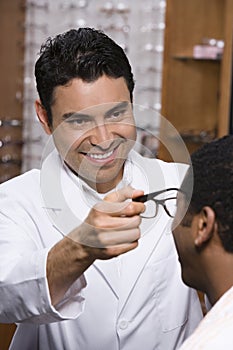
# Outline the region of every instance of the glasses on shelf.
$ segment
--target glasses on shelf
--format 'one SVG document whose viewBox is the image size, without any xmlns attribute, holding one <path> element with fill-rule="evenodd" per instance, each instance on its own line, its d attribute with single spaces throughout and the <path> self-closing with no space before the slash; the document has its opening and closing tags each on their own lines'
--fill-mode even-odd
<svg viewBox="0 0 233 350">
<path fill-rule="evenodd" d="M 20 7 L 23 9 L 29 9 L 31 8 L 41 10 L 47 11 L 49 7 L 48 1 L 44 0 L 46 1 L 41 1 L 39 2 L 35 0 L 31 0 L 31 1 L 28 0 L 27 2 L 23 1 L 20 3 Z"/>
<path fill-rule="evenodd" d="M 140 30 L 142 33 L 158 31 L 163 31 L 165 28 L 165 23 L 163 22 L 161 22 L 157 24 L 152 23 L 148 23 L 144 25 L 143 24 L 140 28 Z"/>
<path fill-rule="evenodd" d="M 108 15 L 112 15 L 112 14 L 116 13 L 124 15 L 124 14 L 128 14 L 131 10 L 129 6 L 123 2 L 118 2 L 116 6 L 111 1 L 107 1 L 102 7 L 100 7 L 99 11 L 104 13 Z"/>
<path fill-rule="evenodd" d="M 164 0 L 161 1 L 160 0 L 158 4 L 146 4 L 148 5 L 142 4 L 142 7 L 143 5 L 142 10 L 143 10 L 148 13 L 154 12 L 158 12 L 165 13 L 166 7 L 166 1 Z"/>
<path fill-rule="evenodd" d="M 67 4 L 63 3 L 59 5 L 59 8 L 62 10 L 68 10 L 83 9 L 87 8 L 89 4 L 89 0 L 81 0 L 74 2 L 76 1 L 69 3 L 71 4 Z"/>
<path fill-rule="evenodd" d="M 23 125 L 23 121 L 18 119 L 0 119 L 0 127 L 8 126 L 11 127 L 21 127 Z"/>
<path fill-rule="evenodd" d="M 127 35 L 128 33 L 129 35 L 130 30 L 130 26 L 126 24 L 116 23 L 112 23 L 110 24 L 109 24 L 102 26 L 102 29 L 105 31 L 122 32 Z"/>
<path fill-rule="evenodd" d="M 4 138 L 0 139 L 0 148 L 1 148 L 7 145 L 11 145 L 24 146 L 22 145 L 27 144 L 40 143 L 41 141 L 41 137 L 40 137 L 33 139 L 27 138 L 29 139 L 15 139 L 10 135 L 6 135 Z"/>
<path fill-rule="evenodd" d="M 152 43 L 148 43 L 143 47 L 143 51 L 155 53 L 162 54 L 164 50 L 164 49 L 163 45 L 153 45 Z"/>
<path fill-rule="evenodd" d="M 161 205 L 169 217 L 174 218 L 176 213 L 177 207 L 177 196 L 178 192 L 184 192 L 177 188 L 167 188 L 169 189 L 165 189 L 158 191 L 146 194 L 133 199 L 134 202 L 140 202 L 145 203 L 145 210 L 141 216 L 143 218 L 153 218 L 157 216 L 159 209 L 159 205 Z M 158 197 L 163 194 L 166 194 L 166 198 L 156 198 L 154 197 Z"/>
<path fill-rule="evenodd" d="M 22 159 L 14 155 L 10 154 L 6 154 L 0 157 L 0 166 L 6 164 L 6 165 L 9 164 L 15 164 L 20 166 L 22 163 Z"/>
</svg>

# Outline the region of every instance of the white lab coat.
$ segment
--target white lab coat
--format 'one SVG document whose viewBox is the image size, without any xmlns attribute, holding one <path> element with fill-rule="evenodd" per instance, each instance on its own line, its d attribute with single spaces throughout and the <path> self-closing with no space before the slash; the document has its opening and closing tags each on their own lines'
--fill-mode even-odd
<svg viewBox="0 0 233 350">
<path fill-rule="evenodd" d="M 46 276 L 46 260 L 49 249 L 86 216 L 94 202 L 95 195 L 79 182 L 62 164 L 55 151 L 44 163 L 42 171 L 32 170 L 0 186 L 1 207 L 0 212 L 0 254 L 1 258 L 0 277 L 0 322 L 16 322 L 18 326 L 10 350 L 136 350 L 152 350 L 156 349 L 171 350 L 178 348 L 197 325 L 202 317 L 199 301 L 195 291 L 186 287 L 181 280 L 180 268 L 170 228 L 170 219 L 161 207 L 156 219 L 145 219 L 142 223 L 142 236 L 136 249 L 117 258 L 105 261 L 96 261 L 69 289 L 61 302 L 55 308 L 51 304 Z M 133 187 L 150 191 L 172 186 L 179 186 L 185 168 L 157 160 L 145 159 L 132 150 L 129 157 L 130 163 L 128 180 Z"/>
</svg>

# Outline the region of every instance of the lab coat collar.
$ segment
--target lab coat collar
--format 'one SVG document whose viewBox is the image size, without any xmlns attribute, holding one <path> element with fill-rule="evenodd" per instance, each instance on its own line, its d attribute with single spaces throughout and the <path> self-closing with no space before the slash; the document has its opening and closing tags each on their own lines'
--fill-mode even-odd
<svg viewBox="0 0 233 350">
<path fill-rule="evenodd" d="M 84 193 L 86 197 L 89 201 L 92 207 L 94 205 L 101 200 L 108 194 L 111 192 L 123 187 L 131 184 L 132 180 L 132 157 L 131 155 L 132 151 L 131 151 L 128 156 L 126 160 L 124 165 L 123 178 L 115 188 L 107 193 L 101 194 L 99 193 L 88 185 L 84 180 L 72 172 L 65 163 L 63 163 L 63 167 L 69 178 L 71 179 L 75 186 L 77 186 L 80 190 L 80 191 Z"/>
<path fill-rule="evenodd" d="M 76 227 L 81 224 L 91 207 L 103 198 L 106 194 L 103 195 L 99 194 L 88 186 L 84 181 L 74 174 L 70 170 L 61 159 L 56 149 L 54 149 L 43 162 L 42 165 L 40 179 L 40 183 L 43 206 L 47 212 L 51 220 L 53 227 L 64 236 L 71 232 Z M 118 185 L 119 188 L 131 183 L 132 165 L 130 155 L 125 163 L 124 172 L 122 181 Z M 77 211 L 77 198 L 83 202 L 79 207 L 79 217 L 75 214 Z M 66 192 L 64 194 L 64 187 Z"/>
</svg>

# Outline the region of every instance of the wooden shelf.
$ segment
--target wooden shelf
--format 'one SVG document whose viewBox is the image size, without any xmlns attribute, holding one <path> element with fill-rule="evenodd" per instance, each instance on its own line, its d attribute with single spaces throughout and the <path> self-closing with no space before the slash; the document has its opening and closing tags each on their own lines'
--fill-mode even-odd
<svg viewBox="0 0 233 350">
<path fill-rule="evenodd" d="M 177 56 L 173 56 L 172 58 L 177 60 L 186 61 L 202 61 L 206 62 L 205 61 L 215 62 L 219 62 L 223 59 L 221 58 L 204 58 L 206 57 L 201 58 L 197 58 L 192 56 L 180 55 L 175 55 Z"/>
<path fill-rule="evenodd" d="M 16 0 L 12 1 L 6 0 L 0 0 L 0 26 L 1 34 L 0 41 L 1 51 L 0 60 L 1 72 L 0 89 L 1 93 L 0 106 L 0 140 L 7 138 L 14 140 L 22 140 L 23 134 L 23 105 L 17 98 L 17 96 L 23 96 L 23 88 L 24 74 L 22 62 L 24 61 L 24 52 L 22 48 L 24 41 L 24 31 L 19 29 L 23 24 L 25 20 L 25 8 L 23 5 L 25 0 Z M 1 183 L 21 173 L 21 164 L 15 164 L 14 161 L 4 162 L 5 157 L 16 158 L 20 160 L 22 157 L 22 147 L 14 144 L 8 144 L 3 147 L 1 142 L 0 153 L 0 183 Z M 0 349 L 4 349 L 0 340 Z M 16 128 L 16 123 L 18 123 Z"/>
<path fill-rule="evenodd" d="M 167 0 L 165 35 L 164 42 L 164 58 L 162 82 L 162 108 L 161 115 L 175 127 L 178 132 L 182 133 L 182 130 L 216 130 L 216 137 L 220 137 L 229 133 L 230 105 L 231 94 L 232 62 L 233 20 L 233 0 L 212 0 L 210 5 L 210 0 Z M 223 56 L 218 59 L 193 58 L 193 46 L 202 42 L 203 38 L 212 38 L 224 41 L 224 47 Z M 158 155 L 160 159 L 173 160 L 167 150 L 166 145 L 160 144 Z M 192 152 L 203 144 L 203 142 L 193 142 L 184 138 L 184 141 L 189 151 Z M 160 139 L 168 139 L 161 133 L 166 133 L 166 128 L 162 126 Z M 173 143 L 172 148 L 177 147 Z"/>
</svg>

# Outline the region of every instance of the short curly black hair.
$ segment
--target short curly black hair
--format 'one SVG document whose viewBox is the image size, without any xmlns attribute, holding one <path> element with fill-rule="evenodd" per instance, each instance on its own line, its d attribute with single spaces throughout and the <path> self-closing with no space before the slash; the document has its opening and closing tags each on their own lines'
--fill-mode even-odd
<svg viewBox="0 0 233 350">
<path fill-rule="evenodd" d="M 125 53 L 121 47 L 105 34 L 102 31 L 91 28 L 81 28 L 77 29 L 72 29 L 62 34 L 59 34 L 53 38 L 48 38 L 46 42 L 41 46 L 40 55 L 35 65 L 35 73 L 37 89 L 42 105 L 46 110 L 48 115 L 50 126 L 52 122 L 51 106 L 53 102 L 53 94 L 55 87 L 69 83 L 74 78 L 80 78 L 86 82 L 91 82 L 96 80 L 104 74 L 110 77 L 115 78 L 123 77 L 125 80 L 130 93 L 131 103 L 133 99 L 134 80 L 131 66 Z"/>
<path fill-rule="evenodd" d="M 188 188 L 193 175 L 193 191 L 188 212 L 192 214 L 199 213 L 204 206 L 209 206 L 214 210 L 218 224 L 218 233 L 225 250 L 229 252 L 233 252 L 233 135 L 228 135 L 206 144 L 191 155 L 192 168 L 190 167 L 182 184 L 181 188 L 184 192 L 189 193 Z"/>
</svg>

